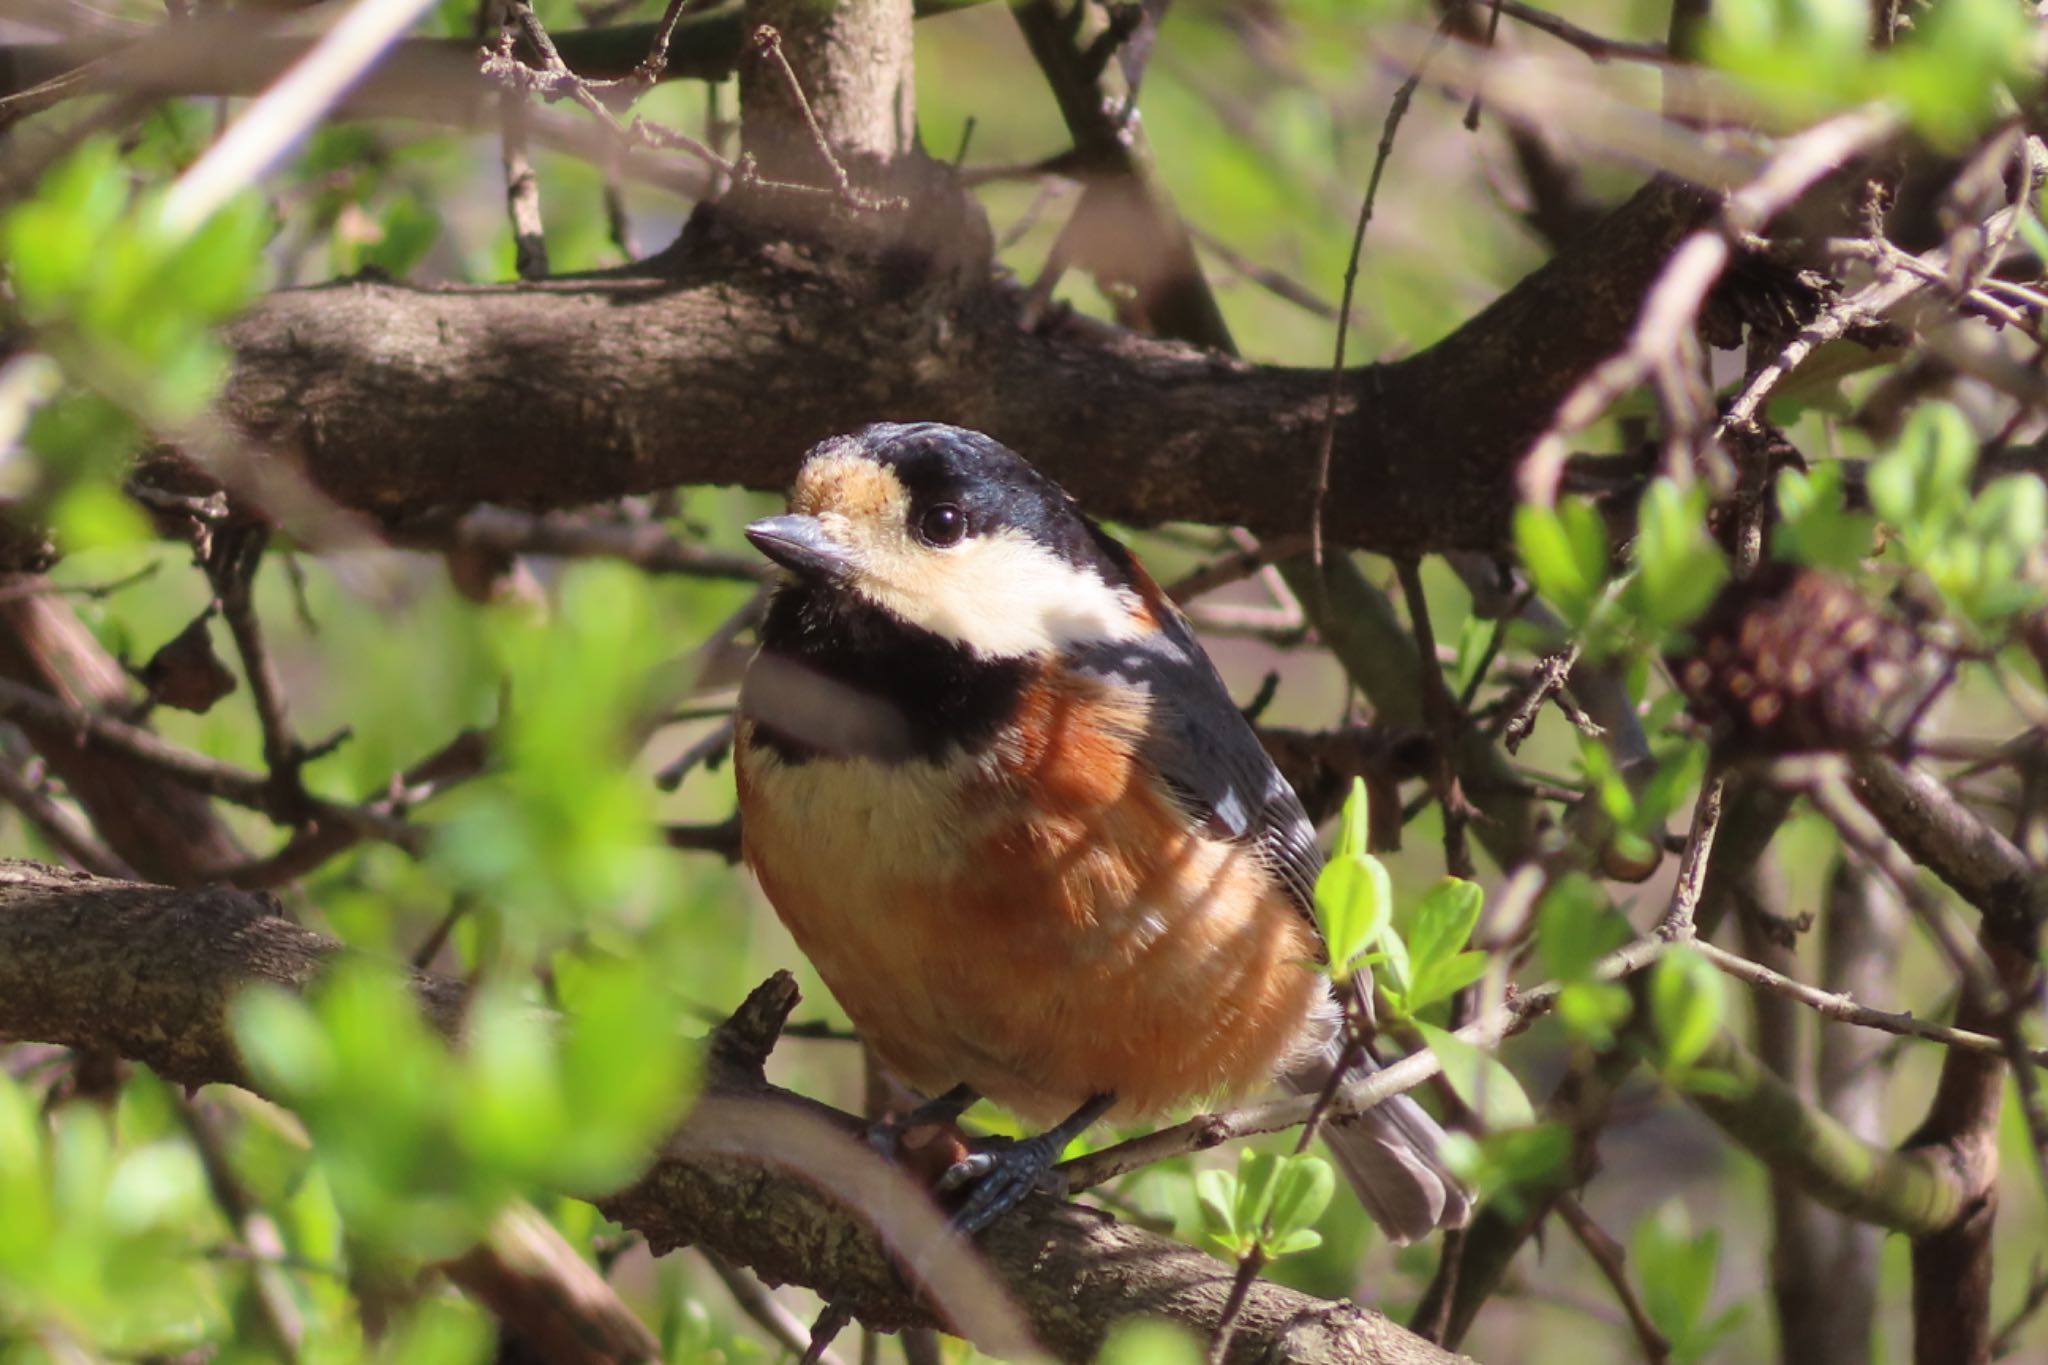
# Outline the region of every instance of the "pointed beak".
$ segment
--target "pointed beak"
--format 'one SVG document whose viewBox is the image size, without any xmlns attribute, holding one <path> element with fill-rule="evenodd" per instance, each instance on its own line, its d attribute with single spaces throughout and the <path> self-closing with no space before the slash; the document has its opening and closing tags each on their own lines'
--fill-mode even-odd
<svg viewBox="0 0 2048 1365">
<path fill-rule="evenodd" d="M 764 519 L 746 526 L 744 534 L 755 547 L 776 563 L 801 575 L 830 578 L 842 575 L 850 568 L 850 550 L 831 537 L 817 517 L 798 514 L 788 514 Z"/>
</svg>

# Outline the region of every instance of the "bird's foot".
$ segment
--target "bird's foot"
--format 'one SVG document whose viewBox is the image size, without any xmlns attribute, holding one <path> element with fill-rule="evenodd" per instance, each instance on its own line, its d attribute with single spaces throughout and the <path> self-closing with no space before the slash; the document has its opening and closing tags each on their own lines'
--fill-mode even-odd
<svg viewBox="0 0 2048 1365">
<path fill-rule="evenodd" d="M 1064 1198 L 1068 1181 L 1055 1168 L 1068 1138 L 1049 1133 L 995 1147 L 975 1151 L 953 1163 L 938 1180 L 936 1189 L 944 1193 L 967 1189 L 967 1196 L 953 1216 L 954 1227 L 970 1237 L 985 1228 L 1037 1191 Z"/>
<path fill-rule="evenodd" d="M 1112 1094 L 1095 1095 L 1064 1121 L 1036 1136 L 999 1145 L 985 1145 L 957 1161 L 941 1176 L 936 1187 L 941 1193 L 970 1188 L 966 1198 L 954 1215 L 954 1227 L 971 1237 L 1004 1215 L 1036 1191 L 1063 1198 L 1068 1193 L 1066 1177 L 1055 1168 L 1067 1144 L 1109 1109 L 1116 1100 Z"/>
</svg>

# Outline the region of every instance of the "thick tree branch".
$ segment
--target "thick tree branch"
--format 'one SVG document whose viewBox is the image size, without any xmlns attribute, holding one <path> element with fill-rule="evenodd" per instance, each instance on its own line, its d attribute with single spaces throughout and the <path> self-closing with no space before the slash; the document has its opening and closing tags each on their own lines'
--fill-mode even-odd
<svg viewBox="0 0 2048 1365">
<path fill-rule="evenodd" d="M 224 1020 L 233 993 L 257 981 L 303 991 L 342 949 L 276 915 L 267 898 L 221 889 L 188 891 L 102 880 L 30 863 L 0 862 L 0 1036 L 111 1049 L 185 1085 L 244 1081 Z M 907 1286 L 867 1221 L 823 1199 L 804 1175 L 733 1154 L 731 1135 L 709 1120 L 685 1128 L 645 1179 L 603 1202 L 610 1215 L 646 1233 L 658 1250 L 696 1241 L 773 1279 L 803 1282 L 879 1326 L 894 1328 L 934 1323 L 933 1310 Z M 1096 1211 L 1039 1198 L 981 1240 L 979 1247 L 1041 1345 L 1064 1360 L 1090 1360 L 1113 1324 L 1135 1315 L 1167 1317 L 1199 1330 L 1214 1325 L 1228 1286 L 1229 1268 L 1200 1252 L 1117 1222 Z M 1457 1359 L 1369 1311 L 1264 1283 L 1255 1286 L 1239 1322 L 1231 1360 L 1438 1365 Z M 762 989 L 714 1046 L 709 1064 L 712 1113 L 731 1117 L 734 1104 L 770 1104 L 856 1132 L 861 1121 L 769 1087 L 758 1067 L 795 995 L 785 976 Z M 418 972 L 414 987 L 427 1015 L 445 1034 L 458 1034 L 465 993 L 459 982 Z"/>
<path fill-rule="evenodd" d="M 1306 527 L 1327 377 L 1315 371 L 1248 365 L 1074 320 L 1042 336 L 1021 331 L 1016 293 L 985 284 L 958 293 L 895 262 L 877 271 L 727 240 L 711 218 L 669 255 L 665 271 L 508 287 L 425 289 L 360 282 L 271 295 L 229 330 L 239 362 L 223 403 L 226 414 L 271 454 L 296 459 L 338 503 L 384 515 L 487 502 L 553 508 L 693 482 L 780 488 L 816 439 L 882 417 L 950 420 L 986 429 L 1041 462 L 1096 513 L 1145 523 L 1168 519 L 1242 523 L 1269 535 Z M 1326 521 L 1331 540 L 1394 552 L 1502 545 L 1513 501 L 1513 468 L 1564 392 L 1626 337 L 1642 292 L 1701 209 L 1692 191 L 1660 183 L 1642 191 L 1574 250 L 1533 274 L 1450 338 L 1406 361 L 1352 372 L 1346 385 Z"/>
</svg>

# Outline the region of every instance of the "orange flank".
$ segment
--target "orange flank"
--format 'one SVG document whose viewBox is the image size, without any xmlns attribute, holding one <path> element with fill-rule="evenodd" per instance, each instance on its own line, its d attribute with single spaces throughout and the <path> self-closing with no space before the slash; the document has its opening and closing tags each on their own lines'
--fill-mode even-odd
<svg viewBox="0 0 2048 1365">
<path fill-rule="evenodd" d="M 739 776 L 747 859 L 781 918 L 864 1037 L 907 1081 L 932 1094 L 963 1082 L 1033 1122 L 1061 1119 L 1093 1094 L 1115 1092 L 1122 1116 L 1153 1112 L 1190 1098 L 1239 1092 L 1267 1082 L 1293 1054 L 1320 1045 L 1327 1030 L 1313 932 L 1253 850 L 1196 833 L 1131 758 L 1130 738 L 1145 717 L 1107 708 L 1100 683 L 1049 673 L 1029 690 L 1005 744 L 983 756 L 891 766 L 821 757 L 787 765 L 763 747 L 741 742 Z"/>
</svg>

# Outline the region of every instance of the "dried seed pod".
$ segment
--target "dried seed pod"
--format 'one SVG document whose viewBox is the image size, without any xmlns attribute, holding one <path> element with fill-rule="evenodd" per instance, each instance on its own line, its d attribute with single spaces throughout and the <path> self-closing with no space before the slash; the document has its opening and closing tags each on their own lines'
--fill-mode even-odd
<svg viewBox="0 0 2048 1365">
<path fill-rule="evenodd" d="M 1946 674 L 1944 652 L 1850 584 L 1819 570 L 1767 562 L 1747 579 L 1730 584 L 1693 628 L 1694 650 L 1669 662 L 1696 715 L 1714 727 L 1718 743 L 1729 751 L 1774 754 L 1878 748 L 1896 740 Z"/>
</svg>

